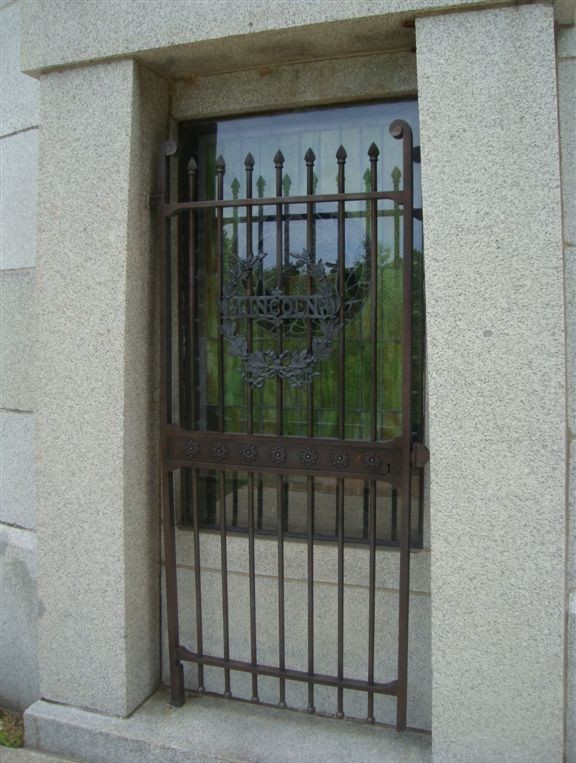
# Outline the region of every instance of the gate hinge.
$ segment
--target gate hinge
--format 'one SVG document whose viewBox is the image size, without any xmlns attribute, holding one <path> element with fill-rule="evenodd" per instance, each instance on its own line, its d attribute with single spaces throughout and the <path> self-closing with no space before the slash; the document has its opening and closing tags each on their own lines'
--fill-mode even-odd
<svg viewBox="0 0 576 763">
<path fill-rule="evenodd" d="M 156 209 L 160 207 L 164 200 L 163 195 L 158 193 L 147 193 L 147 209 Z"/>
<path fill-rule="evenodd" d="M 416 468 L 421 468 L 425 466 L 428 462 L 430 458 L 430 455 L 428 447 L 421 443 L 415 443 L 412 445 L 411 456 L 411 461 L 412 465 Z"/>
</svg>

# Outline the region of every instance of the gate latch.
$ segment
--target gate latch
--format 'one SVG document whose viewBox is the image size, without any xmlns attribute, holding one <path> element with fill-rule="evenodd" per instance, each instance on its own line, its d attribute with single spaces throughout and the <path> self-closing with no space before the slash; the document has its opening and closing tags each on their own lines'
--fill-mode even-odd
<svg viewBox="0 0 576 763">
<path fill-rule="evenodd" d="M 430 458 L 430 453 L 428 447 L 421 443 L 415 443 L 412 445 L 411 458 L 411 462 L 414 468 L 421 468 L 425 466 L 428 462 Z"/>
</svg>

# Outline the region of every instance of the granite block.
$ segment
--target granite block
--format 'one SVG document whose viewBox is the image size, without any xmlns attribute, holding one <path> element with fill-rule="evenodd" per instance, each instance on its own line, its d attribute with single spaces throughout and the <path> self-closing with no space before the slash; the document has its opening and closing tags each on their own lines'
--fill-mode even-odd
<svg viewBox="0 0 576 763">
<path fill-rule="evenodd" d="M 572 25 L 560 26 L 557 31 L 557 52 L 558 58 L 576 58 L 576 25 L 573 23 Z"/>
<path fill-rule="evenodd" d="M 568 582 L 568 589 L 573 592 L 576 591 L 576 439 L 572 436 L 569 443 L 568 450 Z M 576 715 L 576 704 L 573 709 Z"/>
<path fill-rule="evenodd" d="M 569 597 L 568 610 L 568 669 L 567 692 L 566 735 L 566 760 L 569 763 L 576 759 L 576 591 L 573 589 Z"/>
<path fill-rule="evenodd" d="M 427 335 L 431 449 L 432 643 L 434 756 L 445 763 L 561 763 L 563 729 L 565 537 L 565 339 L 559 158 L 553 9 L 537 5 L 416 19 L 417 52 L 426 242 Z"/>
<path fill-rule="evenodd" d="M 558 65 L 558 90 L 560 129 L 562 188 L 563 225 L 564 242 L 572 247 L 576 247 L 576 104 L 576 57 L 568 60 L 559 60 Z"/>
<path fill-rule="evenodd" d="M 417 92 L 415 54 L 411 52 L 383 53 L 344 59 L 269 67 L 265 77 L 258 69 L 193 78 L 189 77 L 176 81 L 173 88 L 172 115 L 178 120 L 205 118 L 227 114 L 235 114 L 286 108 L 311 106 L 381 98 L 413 95 Z"/>
<path fill-rule="evenodd" d="M 2 108 L 0 114 L 0 136 L 2 136 L 38 125 L 39 91 L 38 82 L 21 71 L 21 12 L 22 4 L 17 1 L 0 8 L 0 91 L 2 95 Z"/>
<path fill-rule="evenodd" d="M 33 362 L 34 357 L 35 303 L 35 274 L 32 268 L 22 270 L 0 271 L 0 377 L 0 407 L 15 411 L 33 411 L 35 407 L 35 376 Z"/>
<path fill-rule="evenodd" d="M 376 586 L 397 591 L 399 578 L 399 551 L 393 548 L 379 547 L 376 552 Z M 346 546 L 345 551 L 345 573 L 348 584 L 366 587 L 368 578 L 368 546 Z M 318 582 L 337 583 L 337 549 L 330 544 L 316 543 L 314 549 L 314 577 Z M 289 540 L 284 547 L 285 571 L 286 577 L 297 580 L 305 580 L 307 573 L 307 545 L 299 540 Z M 277 542 L 270 538 L 255 538 L 255 562 L 257 575 L 267 577 L 277 577 Z M 430 593 L 429 571 L 430 563 L 430 552 L 426 550 L 416 550 L 412 552 L 411 576 L 411 591 Z M 229 535 L 227 539 L 228 568 L 231 572 L 244 573 L 248 570 L 248 537 L 240 535 Z M 220 538 L 216 533 L 202 532 L 200 539 L 200 564 L 203 569 L 220 570 Z M 194 567 L 193 532 L 179 529 L 176 534 L 178 565 L 186 567 Z"/>
<path fill-rule="evenodd" d="M 0 415 L 0 521 L 28 529 L 34 529 L 36 504 L 34 449 L 34 414 L 3 412 Z"/>
<path fill-rule="evenodd" d="M 490 0 L 317 0 L 313 3 L 297 0 L 287 3 L 274 3 L 272 12 L 268 0 L 251 0 L 242 4 L 229 0 L 219 0 L 217 13 L 211 0 L 174 0 L 155 4 L 153 13 L 139 15 L 136 24 L 132 5 L 120 0 L 97 0 L 77 6 L 64 0 L 29 0 L 24 4 L 23 69 L 37 73 L 43 69 L 134 54 L 175 77 L 257 67 L 272 62 L 312 60 L 385 49 L 410 49 L 413 44 L 413 30 L 403 25 L 404 21 L 413 19 L 415 13 L 487 5 Z"/>
<path fill-rule="evenodd" d="M 430 729 L 431 704 L 430 629 L 430 596 L 416 594 L 411 597 L 410 611 L 408 719 L 412 728 Z M 367 674 L 368 590 L 351 584 L 345 586 L 344 605 L 344 672 L 348 677 L 365 678 Z M 317 582 L 314 586 L 314 610 L 315 670 L 320 673 L 335 674 L 337 663 L 337 585 Z M 285 587 L 286 666 L 298 670 L 307 671 L 307 584 L 302 580 L 286 579 Z M 376 680 L 384 682 L 396 679 L 398 597 L 396 593 L 378 588 L 376 596 Z M 258 576 L 256 580 L 256 627 L 259 663 L 269 665 L 278 665 L 278 579 Z M 250 662 L 250 615 L 249 580 L 247 574 L 228 574 L 230 653 L 232 659 Z M 222 585 L 220 570 L 201 570 L 201 592 L 204 653 L 216 656 L 223 655 Z M 195 586 L 193 570 L 182 568 L 178 570 L 180 642 L 192 650 L 196 650 Z M 344 707 L 347 717 L 361 719 L 366 717 L 366 693 L 353 691 L 344 691 Z M 315 705 L 317 712 L 333 716 L 336 711 L 336 690 L 329 687 L 316 687 Z M 291 708 L 305 710 L 308 704 L 306 683 L 288 681 L 286 685 L 287 703 Z M 396 702 L 388 697 L 375 697 L 375 714 L 378 722 L 395 723 Z M 231 671 L 232 696 L 251 699 L 251 679 L 247 674 Z M 259 696 L 261 701 L 274 705 L 278 704 L 278 681 L 270 678 L 259 678 Z M 224 672 L 218 668 L 206 668 L 204 685 L 207 691 L 223 694 L 224 690 Z M 185 664 L 185 685 L 192 690 L 198 687 L 196 668 Z M 168 681 L 166 643 L 164 637 L 164 680 Z M 166 626 L 164 610 L 164 634 Z"/>
<path fill-rule="evenodd" d="M 40 614 L 37 593 L 36 550 L 36 536 L 34 532 L 0 524 L 0 639 L 2 646 L 0 650 L 0 666 L 2 678 L 0 686 L 0 702 L 4 706 L 20 712 L 40 698 L 37 632 L 37 621 Z"/>
<path fill-rule="evenodd" d="M 36 253 L 36 208 L 38 153 L 38 129 L 33 129 L 23 132 L 0 139 L 0 269 L 30 268 L 34 266 Z"/>
<path fill-rule="evenodd" d="M 576 438 L 576 247 L 565 246 L 564 250 L 565 270 L 565 294 L 566 316 L 566 350 L 567 372 L 567 405 L 569 438 Z"/>
<path fill-rule="evenodd" d="M 38 309 L 42 317 L 38 332 L 38 375 L 37 463 L 40 594 L 46 611 L 39 626 L 42 695 L 49 699 L 118 715 L 128 714 L 156 688 L 159 680 L 159 608 L 157 468 L 155 442 L 154 371 L 153 220 L 145 200 L 153 187 L 158 147 L 167 130 L 168 93 L 165 81 L 128 60 L 49 74 L 42 79 L 42 123 L 39 185 Z"/>
<path fill-rule="evenodd" d="M 159 691 L 129 718 L 119 719 L 43 701 L 34 704 L 25 714 L 26 736 L 28 746 L 67 756 L 80 756 L 88 763 L 192 763 L 338 763 L 353 761 L 368 763 L 431 763 L 430 735 L 408 732 L 400 735 L 391 729 L 310 716 L 303 714 L 209 697 L 191 697 L 181 709 L 170 707 L 165 691 Z"/>
</svg>

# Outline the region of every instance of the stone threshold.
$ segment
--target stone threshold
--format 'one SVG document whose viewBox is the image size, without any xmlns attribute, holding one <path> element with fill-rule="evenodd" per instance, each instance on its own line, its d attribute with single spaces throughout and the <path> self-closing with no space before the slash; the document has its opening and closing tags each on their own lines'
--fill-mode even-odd
<svg viewBox="0 0 576 763">
<path fill-rule="evenodd" d="M 431 736 L 425 733 L 411 732 L 398 733 L 393 729 L 350 721 L 330 719 L 215 697 L 190 695 L 183 708 L 169 706 L 167 690 L 161 688 L 128 718 L 112 717 L 41 700 L 33 704 L 25 713 L 25 734 L 27 747 L 92 763 L 295 763 L 432 763 Z"/>
</svg>

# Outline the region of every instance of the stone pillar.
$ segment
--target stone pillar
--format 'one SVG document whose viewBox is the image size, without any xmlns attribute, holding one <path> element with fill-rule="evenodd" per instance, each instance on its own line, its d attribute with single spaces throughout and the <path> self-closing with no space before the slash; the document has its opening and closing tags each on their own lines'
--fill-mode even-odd
<svg viewBox="0 0 576 763">
<path fill-rule="evenodd" d="M 566 761 L 576 761 L 576 194 L 575 190 L 576 172 L 576 26 L 559 28 L 557 40 L 559 111 L 561 150 L 565 276 L 567 343 L 567 371 L 569 452 L 568 467 L 569 528 L 568 537 L 568 587 L 569 593 L 567 654 L 568 658 L 566 730 Z"/>
<path fill-rule="evenodd" d="M 151 215 L 146 206 L 147 194 L 153 187 L 157 146 L 167 135 L 168 93 L 164 81 L 127 59 L 114 62 L 50 73 L 42 77 L 37 290 L 37 349 L 36 354 L 38 505 L 41 694 L 43 699 L 125 716 L 156 688 L 159 678 L 158 515 L 153 401 L 154 383 L 153 337 L 154 291 Z"/>
<path fill-rule="evenodd" d="M 534 5 L 417 19 L 417 54 L 420 107 L 425 230 L 431 462 L 433 729 L 434 760 L 450 763 L 558 763 L 562 760 L 565 573 L 565 397 L 563 280 L 556 81 L 552 7 Z"/>
</svg>

